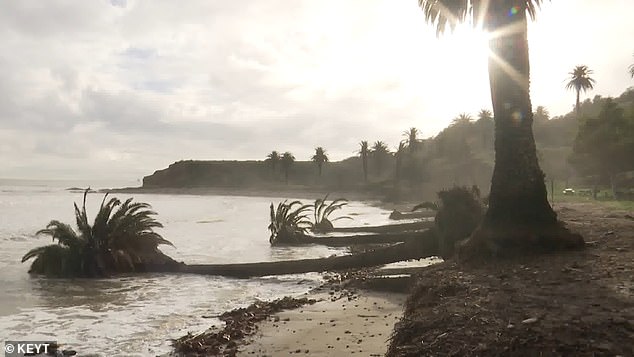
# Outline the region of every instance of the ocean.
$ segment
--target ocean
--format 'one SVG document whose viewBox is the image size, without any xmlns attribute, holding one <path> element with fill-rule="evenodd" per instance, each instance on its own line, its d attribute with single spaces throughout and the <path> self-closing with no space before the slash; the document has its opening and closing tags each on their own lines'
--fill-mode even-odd
<svg viewBox="0 0 634 357">
<path fill-rule="evenodd" d="M 73 201 L 81 205 L 82 193 L 67 191 L 67 187 L 85 187 L 89 185 L 94 189 L 136 185 L 129 183 L 0 180 L 0 331 L 0 340 L 54 340 L 82 353 L 92 353 L 107 356 L 155 356 L 171 351 L 171 340 L 189 332 L 198 333 L 219 322 L 214 316 L 231 309 L 248 305 L 257 299 L 269 300 L 288 295 L 299 296 L 322 283 L 322 276 L 318 273 L 250 279 L 232 279 L 220 277 L 179 274 L 137 274 L 104 279 L 52 279 L 30 276 L 27 272 L 31 262 L 21 263 L 21 257 L 31 248 L 52 243 L 49 236 L 35 236 L 52 218 L 75 226 Z M 271 247 L 268 241 L 269 205 L 288 198 L 143 194 L 113 194 L 122 199 L 133 197 L 138 201 L 150 203 L 165 227 L 158 231 L 176 247 L 162 246 L 162 251 L 176 259 L 188 263 L 227 263 L 269 261 L 324 257 L 349 253 L 346 248 L 331 248 L 319 246 L 295 247 Z M 353 215 L 354 220 L 337 220 L 336 225 L 387 224 L 389 212 L 360 202 L 351 202 L 340 213 Z M 101 193 L 90 193 L 87 200 L 88 215 L 91 221 L 103 197 Z"/>
</svg>

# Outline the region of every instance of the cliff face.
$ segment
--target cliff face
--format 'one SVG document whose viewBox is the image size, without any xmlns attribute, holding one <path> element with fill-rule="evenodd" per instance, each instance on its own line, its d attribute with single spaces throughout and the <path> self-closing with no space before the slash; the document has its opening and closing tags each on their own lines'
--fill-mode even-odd
<svg viewBox="0 0 634 357">
<path fill-rule="evenodd" d="M 143 188 L 223 188 L 274 189 L 286 186 L 283 170 L 278 166 L 275 171 L 264 161 L 199 161 L 189 160 L 177 162 L 144 178 Z M 385 162 L 380 171 L 371 159 L 368 163 L 368 183 L 364 182 L 361 158 L 353 157 L 342 161 L 328 162 L 323 167 L 322 176 L 318 176 L 317 166 L 311 161 L 296 161 L 289 171 L 288 180 L 290 186 L 308 186 L 327 191 L 351 190 L 370 191 L 380 194 L 390 195 L 391 189 L 395 184 L 395 161 L 392 156 Z M 428 161 L 425 165 L 413 166 L 408 171 L 403 169 L 401 186 L 416 192 L 416 197 L 424 197 L 428 200 L 433 200 L 440 189 L 451 187 L 454 183 L 466 185 L 478 184 L 483 192 L 487 191 L 492 167 L 477 160 L 467 165 L 463 161 L 457 162 L 437 159 Z"/>
<path fill-rule="evenodd" d="M 143 188 L 180 188 L 203 187 L 267 187 L 271 185 L 283 185 L 285 181 L 283 170 L 278 166 L 274 172 L 268 164 L 262 161 L 202 161 L 188 160 L 174 163 L 163 169 L 143 178 Z M 316 185 L 341 188 L 359 185 L 362 181 L 362 175 L 361 164 L 355 159 L 349 159 L 339 162 L 330 162 L 324 165 L 322 176 L 319 178 L 316 165 L 309 161 L 296 161 L 289 170 L 289 185 Z M 389 176 L 389 171 L 385 170 L 385 176 Z"/>
<path fill-rule="evenodd" d="M 251 184 L 265 179 L 266 173 L 266 168 L 263 162 L 259 161 L 199 161 L 189 160 L 176 162 L 165 169 L 155 171 L 152 175 L 143 178 L 143 187 L 150 188 L 173 188 L 196 187 L 239 186 Z"/>
</svg>

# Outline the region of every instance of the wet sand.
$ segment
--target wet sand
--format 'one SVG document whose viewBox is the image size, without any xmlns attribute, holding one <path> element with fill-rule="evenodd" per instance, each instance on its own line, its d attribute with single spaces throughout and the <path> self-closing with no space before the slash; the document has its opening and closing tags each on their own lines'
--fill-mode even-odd
<svg viewBox="0 0 634 357">
<path fill-rule="evenodd" d="M 357 294 L 342 292 L 335 292 L 331 295 L 323 291 L 309 297 L 323 300 L 312 305 L 308 305 L 292 310 L 284 311 L 272 316 L 269 320 L 259 324 L 259 331 L 245 342 L 248 344 L 240 347 L 238 356 L 270 356 L 293 355 L 326 356 L 346 356 L 350 355 L 373 356 L 383 356 L 387 349 L 389 337 L 395 324 L 402 315 L 406 294 L 362 291 Z"/>
</svg>

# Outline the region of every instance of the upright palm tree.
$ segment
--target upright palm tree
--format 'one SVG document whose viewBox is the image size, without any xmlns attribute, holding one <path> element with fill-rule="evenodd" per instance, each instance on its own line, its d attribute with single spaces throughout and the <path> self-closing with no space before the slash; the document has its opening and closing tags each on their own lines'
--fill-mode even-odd
<svg viewBox="0 0 634 357">
<path fill-rule="evenodd" d="M 460 250 L 459 254 L 465 255 L 489 252 L 500 254 L 512 251 L 522 253 L 524 248 L 574 246 L 583 245 L 583 238 L 566 230 L 557 218 L 547 199 L 544 175 L 538 164 L 536 149 L 532 129 L 532 112 L 529 91 L 529 59 L 527 35 L 527 13 L 532 19 L 543 0 L 418 0 L 428 22 L 436 25 L 438 35 L 460 22 L 469 22 L 477 26 L 482 21 L 484 29 L 490 33 L 489 47 L 490 53 L 488 66 L 495 125 L 495 163 L 490 192 L 487 212 L 480 225 Z"/>
<path fill-rule="evenodd" d="M 380 175 L 382 171 L 383 164 L 387 156 L 389 156 L 389 150 L 386 144 L 382 141 L 376 141 L 373 145 L 371 149 L 371 153 L 376 166 L 378 175 Z"/>
<path fill-rule="evenodd" d="M 405 142 L 401 141 L 395 153 L 396 164 L 395 165 L 395 181 L 398 182 L 400 181 L 402 168 L 402 162 L 405 150 Z"/>
<path fill-rule="evenodd" d="M 419 146 L 420 142 L 418 139 L 418 134 L 421 132 L 417 129 L 418 128 L 412 127 L 410 129 L 404 132 L 403 131 L 403 136 L 407 137 L 406 138 L 407 145 L 410 155 L 417 151 Z"/>
<path fill-rule="evenodd" d="M 569 74 L 570 75 L 569 80 L 566 86 L 567 89 L 571 89 L 576 91 L 576 101 L 575 110 L 578 118 L 579 115 L 580 103 L 580 93 L 581 91 L 585 92 L 593 88 L 595 81 L 594 79 L 590 77 L 594 72 L 584 65 L 579 65 L 574 68 Z"/>
<path fill-rule="evenodd" d="M 493 118 L 493 114 L 490 110 L 486 109 L 481 109 L 478 114 L 478 119 L 476 122 L 476 127 L 480 134 L 482 141 L 482 148 L 492 148 L 491 139 L 493 131 L 494 123 Z"/>
<path fill-rule="evenodd" d="M 275 175 L 277 167 L 280 162 L 281 158 L 279 153 L 276 151 L 272 151 L 272 152 L 268 154 L 266 160 L 264 161 L 268 164 L 272 171 L 273 175 Z"/>
<path fill-rule="evenodd" d="M 288 181 L 289 171 L 291 167 L 295 161 L 295 157 L 289 152 L 285 152 L 281 157 L 280 161 L 282 169 L 284 170 L 285 178 L 285 183 L 288 184 Z"/>
<path fill-rule="evenodd" d="M 457 116 L 457 117 L 453 119 L 451 124 L 454 125 L 465 124 L 470 123 L 473 119 L 470 114 L 464 113 L 462 113 Z"/>
<path fill-rule="evenodd" d="M 481 109 L 478 114 L 478 120 L 493 120 L 493 115 L 491 111 L 487 109 Z"/>
<path fill-rule="evenodd" d="M 329 161 L 324 149 L 321 147 L 317 147 L 315 150 L 315 155 L 312 156 L 312 161 L 316 164 L 318 168 L 318 173 L 320 177 L 322 173 L 322 168 L 323 164 Z"/>
<path fill-rule="evenodd" d="M 548 110 L 546 108 L 542 106 L 538 106 L 533 114 L 535 122 L 536 121 L 547 121 L 551 118 L 550 117 Z"/>
<path fill-rule="evenodd" d="M 629 68 L 629 72 L 632 78 L 634 78 L 634 63 L 630 65 Z"/>
<path fill-rule="evenodd" d="M 364 182 L 366 182 L 367 184 L 368 178 L 368 157 L 370 152 L 369 150 L 369 146 L 368 141 L 364 141 L 366 140 L 360 142 L 360 148 L 359 153 L 361 157 L 363 166 Z"/>
</svg>

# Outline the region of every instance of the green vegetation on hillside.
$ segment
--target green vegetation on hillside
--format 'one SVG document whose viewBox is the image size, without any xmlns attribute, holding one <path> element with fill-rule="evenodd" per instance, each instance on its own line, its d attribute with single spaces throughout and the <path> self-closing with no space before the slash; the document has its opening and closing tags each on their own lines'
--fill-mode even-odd
<svg viewBox="0 0 634 357">
<path fill-rule="evenodd" d="M 486 108 L 473 115 L 463 112 L 449 126 L 433 137 L 421 139 L 419 129 L 411 128 L 403 132 L 403 143 L 394 153 L 390 153 L 385 142 L 376 140 L 372 146 L 368 140 L 360 140 L 357 155 L 340 161 L 320 160 L 329 167 L 319 177 L 319 168 L 316 161 L 317 149 L 312 157 L 295 161 L 288 167 L 288 184 L 292 186 L 311 187 L 324 191 L 367 191 L 395 199 L 406 197 L 423 200 L 432 200 L 437 192 L 455 185 L 471 186 L 476 184 L 487 196 L 493 170 L 494 158 L 494 127 L 493 114 Z M 611 186 L 608 176 L 597 178 L 593 172 L 575 162 L 571 157 L 579 128 L 585 126 L 589 120 L 598 118 L 605 103 L 610 100 L 623 110 L 624 117 L 629 119 L 634 111 L 634 89 L 629 89 L 616 98 L 605 98 L 597 95 L 580 103 L 578 120 L 574 110 L 562 116 L 551 117 L 546 107 L 537 106 L 533 114 L 533 129 L 539 162 L 549 187 L 552 180 L 556 186 L 590 188 L 597 184 L 603 188 Z M 180 161 L 143 179 L 147 188 L 215 187 L 274 189 L 285 183 L 285 171 L 281 163 L 282 154 L 278 151 L 271 151 L 263 161 Z M 619 179 L 622 175 L 616 175 L 618 186 L 633 186 L 625 179 Z"/>
</svg>

